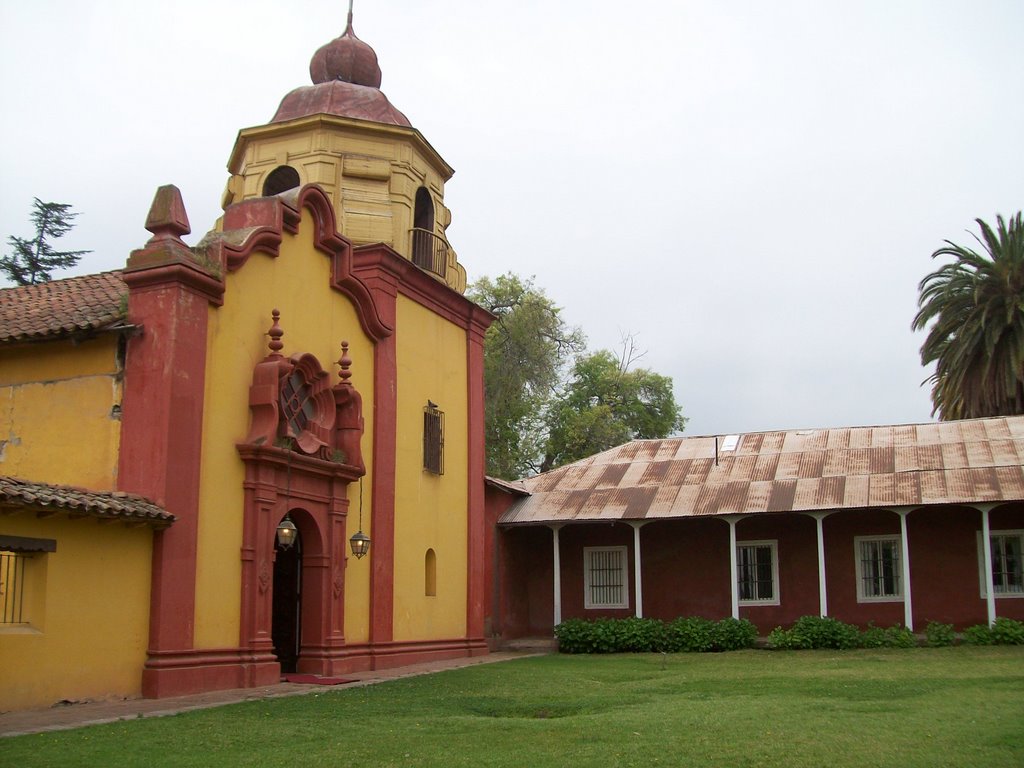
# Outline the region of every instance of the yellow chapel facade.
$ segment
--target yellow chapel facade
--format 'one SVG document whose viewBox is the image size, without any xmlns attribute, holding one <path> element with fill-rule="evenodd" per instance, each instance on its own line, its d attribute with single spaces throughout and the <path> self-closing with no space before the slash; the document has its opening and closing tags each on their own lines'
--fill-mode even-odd
<svg viewBox="0 0 1024 768">
<path fill-rule="evenodd" d="M 317 51 L 310 66 L 314 84 L 288 93 L 270 124 L 240 131 L 230 161 L 223 217 L 195 248 L 184 244 L 189 220 L 179 193 L 172 185 L 158 189 L 146 226 L 152 236 L 119 271 L 0 291 L 0 512 L 0 552 L 11 572 L 0 580 L 0 664 L 4 707 L 17 708 L 112 695 L 168 696 L 218 688 L 266 685 L 289 673 L 326 675 L 485 652 L 483 337 L 492 317 L 463 296 L 466 273 L 447 241 L 444 187 L 453 170 L 382 94 L 376 56 L 352 31 L 351 16 L 345 34 Z"/>
</svg>

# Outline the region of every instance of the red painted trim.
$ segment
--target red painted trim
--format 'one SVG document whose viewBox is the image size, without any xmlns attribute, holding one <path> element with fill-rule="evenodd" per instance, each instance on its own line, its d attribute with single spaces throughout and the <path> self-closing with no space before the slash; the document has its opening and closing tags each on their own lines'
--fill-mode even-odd
<svg viewBox="0 0 1024 768">
<path fill-rule="evenodd" d="M 254 654 L 243 649 L 228 648 L 153 654 L 144 672 L 143 695 L 148 698 L 166 698 L 210 691 L 273 685 L 280 681 L 280 668 L 273 654 Z M 303 672 L 328 676 L 392 668 L 433 661 L 480 656 L 488 654 L 488 647 L 482 638 L 457 638 L 444 640 L 349 645 L 324 655 L 320 662 L 303 668 Z"/>
<path fill-rule="evenodd" d="M 200 273 L 181 263 L 160 263 L 155 252 L 146 254 L 148 266 L 124 272 L 123 278 L 129 289 L 128 321 L 143 328 L 142 334 L 129 338 L 126 357 L 117 489 L 149 498 L 176 516 L 177 524 L 155 534 L 152 568 L 149 654 L 190 649 L 193 644 L 198 506 L 207 338 L 208 306 L 219 301 L 219 295 L 207 279 L 194 280 Z"/>
<path fill-rule="evenodd" d="M 280 681 L 280 669 L 274 654 L 251 654 L 241 649 L 229 648 L 171 652 L 152 652 L 143 673 L 142 693 L 145 698 L 166 698 L 216 690 L 273 685 Z"/>
<path fill-rule="evenodd" d="M 394 520 L 397 436 L 397 359 L 396 334 L 377 342 L 374 351 L 374 428 L 371 524 L 370 639 L 374 644 L 392 640 L 394 591 Z M 376 304 L 393 326 L 396 309 L 396 296 L 379 288 L 374 291 Z"/>
<path fill-rule="evenodd" d="M 213 306 L 221 306 L 223 302 L 224 283 L 197 267 L 183 262 L 133 270 L 129 267 L 122 272 L 123 281 L 132 289 L 141 289 L 147 287 L 160 287 L 172 284 L 177 284 L 204 298 Z"/>
<path fill-rule="evenodd" d="M 437 660 L 480 656 L 488 653 L 488 647 L 484 639 L 480 637 L 459 638 L 422 641 L 403 641 L 349 646 L 350 661 L 357 660 L 362 666 L 349 668 L 347 671 L 386 669 Z"/>
<path fill-rule="evenodd" d="M 467 479 L 467 516 L 467 635 L 471 637 L 484 637 L 484 618 L 487 593 L 487 566 L 485 550 L 485 539 L 487 532 L 485 522 L 485 497 L 484 361 L 483 332 L 478 326 L 473 326 L 466 332 L 467 350 L 468 456 Z"/>
<path fill-rule="evenodd" d="M 386 282 L 407 297 L 459 327 L 463 329 L 474 328 L 475 332 L 484 333 L 494 319 L 493 315 L 424 271 L 386 245 L 379 243 L 354 247 L 354 273 L 368 286 L 374 279 Z"/>
</svg>

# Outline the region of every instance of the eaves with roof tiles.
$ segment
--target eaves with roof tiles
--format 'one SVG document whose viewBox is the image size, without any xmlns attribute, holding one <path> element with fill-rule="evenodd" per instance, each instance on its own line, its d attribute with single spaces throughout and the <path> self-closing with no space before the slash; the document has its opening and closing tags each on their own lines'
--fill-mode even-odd
<svg viewBox="0 0 1024 768">
<path fill-rule="evenodd" d="M 27 513 L 45 517 L 54 514 L 65 514 L 71 517 L 89 517 L 104 521 L 144 524 L 156 528 L 164 528 L 175 522 L 175 516 L 156 504 L 140 496 L 119 492 L 90 491 L 85 489 L 23 480 L 0 475 L 0 515 Z"/>
<path fill-rule="evenodd" d="M 15 343 L 44 340 L 93 333 L 121 327 L 125 320 L 127 288 L 119 271 L 113 271 L 62 279 L 33 285 L 0 289 L 0 343 Z"/>
<path fill-rule="evenodd" d="M 873 508 L 918 505 L 1024 501 L 1024 416 L 929 424 L 755 433 L 741 435 L 734 451 L 721 451 L 722 440 L 713 436 L 635 441 L 522 482 L 530 496 L 516 501 L 498 520 L 503 525 L 560 523 L 618 519 L 660 519 L 712 515 Z"/>
</svg>

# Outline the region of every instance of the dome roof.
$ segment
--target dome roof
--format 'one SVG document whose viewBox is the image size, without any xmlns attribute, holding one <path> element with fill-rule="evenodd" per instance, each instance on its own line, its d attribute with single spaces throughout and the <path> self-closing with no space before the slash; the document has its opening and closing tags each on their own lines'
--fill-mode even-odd
<svg viewBox="0 0 1024 768">
<path fill-rule="evenodd" d="M 310 61 L 310 74 L 313 85 L 296 88 L 285 96 L 271 122 L 281 122 L 317 114 L 327 114 L 407 127 L 411 127 L 409 120 L 393 106 L 379 89 L 381 82 L 381 72 L 374 49 L 356 37 L 352 24 L 352 13 L 350 9 L 346 29 L 342 35 L 318 49 Z"/>
<path fill-rule="evenodd" d="M 326 114 L 406 127 L 411 127 L 411 123 L 404 114 L 394 107 L 383 93 L 375 88 L 336 80 L 313 85 L 296 88 L 284 97 L 271 122 L 276 123 L 318 114 Z"/>
<path fill-rule="evenodd" d="M 310 75 L 313 83 L 318 84 L 336 80 L 379 89 L 381 82 L 381 72 L 374 50 L 355 35 L 352 24 L 352 15 L 350 10 L 347 26 L 343 34 L 317 50 L 310 63 Z"/>
</svg>

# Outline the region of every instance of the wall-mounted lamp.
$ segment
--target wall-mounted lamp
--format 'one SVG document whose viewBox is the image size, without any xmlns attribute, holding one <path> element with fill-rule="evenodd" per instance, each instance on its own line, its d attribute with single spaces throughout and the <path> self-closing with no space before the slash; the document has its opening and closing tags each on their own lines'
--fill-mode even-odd
<svg viewBox="0 0 1024 768">
<path fill-rule="evenodd" d="M 353 555 L 359 560 L 368 553 L 371 543 L 371 539 L 362 532 L 362 479 L 360 476 L 359 483 L 359 530 L 350 539 L 350 544 Z"/>
</svg>

